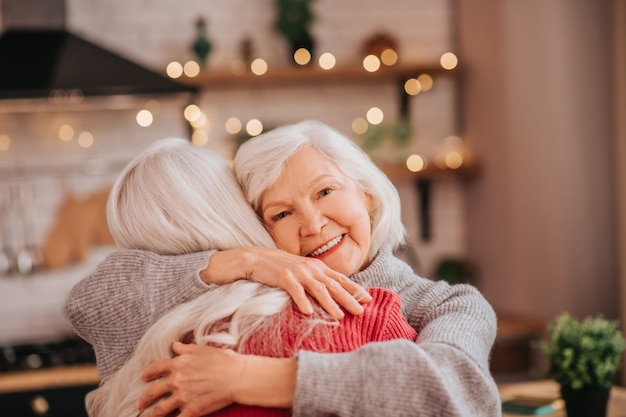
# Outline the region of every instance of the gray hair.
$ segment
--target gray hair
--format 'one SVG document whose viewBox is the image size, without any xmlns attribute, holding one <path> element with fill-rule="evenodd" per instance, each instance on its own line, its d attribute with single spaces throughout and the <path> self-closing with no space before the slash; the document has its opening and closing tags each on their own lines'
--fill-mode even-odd
<svg viewBox="0 0 626 417">
<path fill-rule="evenodd" d="M 162 254 L 180 254 L 213 249 L 222 250 L 245 246 L 275 247 L 273 241 L 244 197 L 232 171 L 225 160 L 214 151 L 198 147 L 181 138 L 167 138 L 155 142 L 130 162 L 118 178 L 111 191 L 107 206 L 107 219 L 111 233 L 116 243 L 123 248 L 148 250 Z"/>
<path fill-rule="evenodd" d="M 396 189 L 389 179 L 371 160 L 368 155 L 351 140 L 325 124 L 314 121 L 305 121 L 296 124 L 280 127 L 245 142 L 239 149 L 234 160 L 234 171 L 250 204 L 258 211 L 262 194 L 277 181 L 287 160 L 303 146 L 313 146 L 338 167 L 341 171 L 354 180 L 363 191 L 373 198 L 372 226 L 372 239 L 369 255 L 370 262 L 382 247 L 389 246 L 394 249 L 403 244 L 406 230 L 401 220 L 400 198 Z"/>
</svg>

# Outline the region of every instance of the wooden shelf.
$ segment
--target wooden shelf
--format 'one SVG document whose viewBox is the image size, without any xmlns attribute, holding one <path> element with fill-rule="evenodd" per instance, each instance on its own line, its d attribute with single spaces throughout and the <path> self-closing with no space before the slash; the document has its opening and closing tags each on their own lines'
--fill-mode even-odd
<svg viewBox="0 0 626 417">
<path fill-rule="evenodd" d="M 210 70 L 202 72 L 196 77 L 182 77 L 178 80 L 187 85 L 201 89 L 206 88 L 261 87 L 276 87 L 309 84 L 342 83 L 379 83 L 383 81 L 397 80 L 402 81 L 426 73 L 430 75 L 445 74 L 451 74 L 456 70 L 445 70 L 438 64 L 429 63 L 425 64 L 399 65 L 391 67 L 381 67 L 378 71 L 371 73 L 360 67 L 353 66 L 347 67 L 337 67 L 330 70 L 324 70 L 318 67 L 293 67 L 270 69 L 263 75 L 258 76 L 251 73 L 235 74 L 227 70 Z"/>
</svg>

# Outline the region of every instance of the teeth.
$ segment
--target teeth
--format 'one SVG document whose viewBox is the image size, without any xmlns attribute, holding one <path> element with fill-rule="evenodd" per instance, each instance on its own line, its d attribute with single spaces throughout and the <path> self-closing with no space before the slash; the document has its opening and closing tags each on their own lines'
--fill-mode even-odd
<svg viewBox="0 0 626 417">
<path fill-rule="evenodd" d="M 326 244 L 309 254 L 309 256 L 318 256 L 327 251 L 338 244 L 343 238 L 343 235 L 340 235 Z"/>
</svg>

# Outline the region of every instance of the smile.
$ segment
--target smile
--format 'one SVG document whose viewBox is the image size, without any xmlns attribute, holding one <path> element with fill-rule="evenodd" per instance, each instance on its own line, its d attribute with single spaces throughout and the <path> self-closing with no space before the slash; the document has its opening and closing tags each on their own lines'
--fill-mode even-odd
<svg viewBox="0 0 626 417">
<path fill-rule="evenodd" d="M 326 252 L 341 242 L 344 236 L 340 235 L 335 238 L 326 244 L 317 249 L 306 256 L 312 257 L 315 257 L 320 255 Z"/>
</svg>

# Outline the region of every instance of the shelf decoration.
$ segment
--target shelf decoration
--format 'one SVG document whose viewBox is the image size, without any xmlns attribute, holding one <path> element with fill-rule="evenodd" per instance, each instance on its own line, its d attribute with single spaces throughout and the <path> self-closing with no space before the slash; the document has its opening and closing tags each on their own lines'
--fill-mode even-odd
<svg viewBox="0 0 626 417">
<path fill-rule="evenodd" d="M 368 123 L 367 127 L 360 135 L 362 148 L 376 161 L 382 163 L 387 163 L 402 164 L 408 155 L 406 155 L 414 129 L 408 118 L 402 117 L 392 123 L 382 123 L 378 124 Z"/>
<path fill-rule="evenodd" d="M 202 69 L 206 68 L 207 59 L 212 49 L 212 44 L 208 37 L 206 27 L 207 27 L 206 22 L 204 18 L 201 17 L 196 20 L 196 37 L 192 45 L 192 49 L 198 60 L 199 64 Z"/>
<path fill-rule="evenodd" d="M 390 35 L 382 33 L 377 33 L 365 41 L 363 52 L 363 58 L 370 56 L 374 56 L 382 63 L 387 66 L 394 66 L 398 61 L 399 54 L 396 40 Z"/>
<path fill-rule="evenodd" d="M 311 7 L 313 0 L 275 0 L 276 12 L 275 29 L 282 34 L 289 44 L 290 48 L 289 52 L 290 58 L 290 62 L 295 63 L 293 56 L 297 50 L 303 48 L 310 52 L 312 57 L 314 54 L 314 40 L 310 32 L 310 27 L 314 20 L 314 14 Z"/>
</svg>

